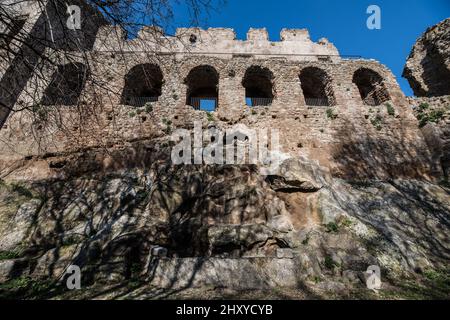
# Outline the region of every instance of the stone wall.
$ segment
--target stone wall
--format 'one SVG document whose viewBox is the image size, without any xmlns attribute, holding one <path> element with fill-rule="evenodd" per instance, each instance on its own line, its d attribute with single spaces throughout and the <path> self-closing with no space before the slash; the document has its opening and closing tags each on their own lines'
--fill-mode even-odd
<svg viewBox="0 0 450 320">
<path fill-rule="evenodd" d="M 427 144 L 433 155 L 434 159 L 438 160 L 441 164 L 445 180 L 448 179 L 450 167 L 450 96 L 442 96 L 430 98 L 425 97 L 419 98 L 409 98 L 409 100 L 414 109 L 414 112 L 416 116 L 420 121 L 421 130 L 426 140 Z"/>
<path fill-rule="evenodd" d="M 411 52 L 404 69 L 403 76 L 407 78 L 416 96 L 438 96 L 450 94 L 450 19 L 446 19 L 440 23 L 430 28 L 418 39 Z"/>
<path fill-rule="evenodd" d="M 121 30 L 108 26 L 100 27 L 93 48 L 83 52 L 69 51 L 70 56 L 54 48 L 45 48 L 45 54 L 54 58 L 54 64 L 43 63 L 39 74 L 31 74 L 16 100 L 14 107 L 16 111 L 11 114 L 0 132 L 0 165 L 4 176 L 15 162 L 21 159 L 30 159 L 68 153 L 89 148 L 110 148 L 125 145 L 131 141 L 165 137 L 176 128 L 192 128 L 194 120 L 201 120 L 204 127 L 213 126 L 224 129 L 239 123 L 254 128 L 279 129 L 282 151 L 292 156 L 299 156 L 318 161 L 335 175 L 348 178 L 388 178 L 400 176 L 432 178 L 442 172 L 439 161 L 432 161 L 430 153 L 409 104 L 391 71 L 385 66 L 374 60 L 356 59 L 342 59 L 334 46 L 325 39 L 315 43 L 310 40 L 307 30 L 282 30 L 280 42 L 270 42 L 265 29 L 250 29 L 246 41 L 236 40 L 234 30 L 217 28 L 205 30 L 196 28 L 178 29 L 174 38 L 163 36 L 161 30 L 151 27 L 142 29 L 137 39 L 127 40 Z M 40 103 L 58 68 L 75 62 L 89 66 L 89 75 L 76 105 L 56 105 L 44 106 Z M 142 64 L 151 64 L 160 68 L 163 76 L 161 94 L 156 101 L 141 107 L 123 105 L 123 92 L 127 76 L 132 69 Z M 210 114 L 187 105 L 188 85 L 185 80 L 192 69 L 206 65 L 217 73 L 219 80 L 216 88 L 218 103 L 216 110 Z M 243 84 L 246 71 L 255 66 L 270 72 L 273 101 L 266 106 L 250 107 L 246 105 L 246 91 Z M 330 106 L 308 106 L 299 76 L 306 68 L 318 69 L 327 83 L 316 83 L 324 86 Z M 378 82 L 371 83 L 372 87 L 385 90 L 376 105 L 368 105 L 354 79 L 354 73 L 361 69 L 368 70 L 377 75 Z"/>
</svg>

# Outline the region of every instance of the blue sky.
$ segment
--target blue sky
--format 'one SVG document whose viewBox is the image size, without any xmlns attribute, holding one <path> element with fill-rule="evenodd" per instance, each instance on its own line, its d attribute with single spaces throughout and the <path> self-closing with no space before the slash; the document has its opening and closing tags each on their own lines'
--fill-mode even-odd
<svg viewBox="0 0 450 320">
<path fill-rule="evenodd" d="M 314 42 L 324 36 L 335 44 L 342 55 L 359 55 L 365 58 L 373 58 L 388 66 L 395 74 L 405 94 L 413 95 L 408 83 L 401 75 L 406 59 L 415 41 L 428 27 L 437 23 L 450 16 L 450 0 L 444 0 L 339 0 L 227 0 L 225 5 L 220 7 L 218 11 L 212 11 L 200 27 L 229 27 L 235 30 L 239 39 L 245 39 L 247 31 L 251 27 L 257 28 L 266 27 L 273 42 L 279 40 L 279 33 L 282 28 L 307 28 Z M 369 16 L 366 12 L 367 7 L 372 4 L 378 5 L 381 9 L 382 30 L 369 30 L 366 26 L 366 21 Z M 188 26 L 189 22 L 186 12 L 181 5 L 175 12 L 175 21 L 178 26 Z"/>
</svg>

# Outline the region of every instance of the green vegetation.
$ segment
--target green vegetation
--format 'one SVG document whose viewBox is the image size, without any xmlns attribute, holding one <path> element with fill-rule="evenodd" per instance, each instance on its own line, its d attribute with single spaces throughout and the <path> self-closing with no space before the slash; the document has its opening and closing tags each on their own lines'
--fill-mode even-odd
<svg viewBox="0 0 450 320">
<path fill-rule="evenodd" d="M 345 218 L 341 220 L 340 225 L 344 227 L 350 227 L 353 223 L 350 219 L 346 218 Z"/>
<path fill-rule="evenodd" d="M 429 123 L 437 123 L 443 118 L 444 114 L 444 110 L 432 110 L 427 113 L 424 112 L 420 113 L 420 111 L 417 115 L 417 119 L 419 120 L 419 127 L 421 128 L 423 127 Z"/>
<path fill-rule="evenodd" d="M 22 277 L 15 278 L 1 284 L 0 285 L 0 299 L 44 299 L 49 297 L 59 291 L 62 291 L 62 288 L 58 286 L 56 281 L 52 280 L 36 280 L 29 277 L 21 276 Z"/>
<path fill-rule="evenodd" d="M 422 111 L 429 109 L 429 104 L 427 103 L 421 103 L 418 108 L 421 112 Z"/>
<path fill-rule="evenodd" d="M 379 114 L 377 114 L 371 121 L 372 124 L 379 132 L 382 128 L 382 124 L 383 120 L 381 115 Z"/>
<path fill-rule="evenodd" d="M 336 267 L 340 265 L 339 264 L 333 260 L 331 256 L 327 255 L 325 258 L 324 263 L 325 268 L 330 269 L 328 270 L 332 270 Z"/>
<path fill-rule="evenodd" d="M 136 116 L 136 112 L 132 111 L 133 112 L 129 112 L 128 116 L 131 118 L 135 117 Z"/>
<path fill-rule="evenodd" d="M 206 112 L 207 120 L 210 122 L 214 121 L 214 117 L 212 113 L 210 112 Z"/>
<path fill-rule="evenodd" d="M 326 111 L 327 118 L 332 119 L 330 120 L 334 120 L 339 117 L 338 116 L 335 112 L 333 108 L 328 108 Z"/>
<path fill-rule="evenodd" d="M 168 126 L 170 126 L 172 123 L 172 121 L 167 119 L 168 118 L 162 118 L 162 123 Z"/>
<path fill-rule="evenodd" d="M 417 116 L 416 116 L 419 121 L 419 127 L 421 128 L 425 126 L 429 123 L 436 123 L 440 122 L 443 118 L 445 111 L 444 109 L 430 109 L 430 107 L 427 103 L 423 103 L 418 106 L 417 111 Z M 448 110 L 450 110 L 450 107 L 447 107 Z"/>
<path fill-rule="evenodd" d="M 423 278 L 421 279 L 414 278 L 410 279 L 390 279 L 397 288 L 395 290 L 381 291 L 383 299 L 413 299 L 422 300 L 426 299 L 441 300 L 447 300 L 450 289 L 450 270 L 438 270 L 428 269 L 423 272 Z"/>
<path fill-rule="evenodd" d="M 15 259 L 19 258 L 23 255 L 23 251 L 20 249 L 16 250 L 10 251 L 0 251 L 0 261 L 4 260 Z"/>
<path fill-rule="evenodd" d="M 325 225 L 326 228 L 328 233 L 332 233 L 330 232 L 337 233 L 339 230 L 339 226 L 335 222 L 331 222 Z"/>
<path fill-rule="evenodd" d="M 151 103 L 149 102 L 148 102 L 144 105 L 145 111 L 146 113 L 150 113 L 153 112 L 153 107 Z"/>
<path fill-rule="evenodd" d="M 39 121 L 46 122 L 44 121 L 48 120 L 49 112 L 43 105 L 37 104 L 31 107 L 33 114 L 35 114 L 37 116 L 37 120 Z"/>
<path fill-rule="evenodd" d="M 346 218 L 341 218 L 338 223 L 334 222 L 331 222 L 325 225 L 326 231 L 328 233 L 337 233 L 339 232 L 341 228 L 350 227 L 353 223 L 350 219 Z"/>
<path fill-rule="evenodd" d="M 314 276 L 313 279 L 314 283 L 317 284 L 323 281 L 322 280 L 319 276 Z"/>
<path fill-rule="evenodd" d="M 391 116 L 395 116 L 395 110 L 393 106 L 389 103 L 387 103 L 385 104 L 387 111 L 387 113 Z"/>
<path fill-rule="evenodd" d="M 168 135 L 172 133 L 172 126 L 171 128 L 172 121 L 167 119 L 168 118 L 162 118 L 161 122 L 167 126 L 163 129 L 163 132 Z"/>
</svg>

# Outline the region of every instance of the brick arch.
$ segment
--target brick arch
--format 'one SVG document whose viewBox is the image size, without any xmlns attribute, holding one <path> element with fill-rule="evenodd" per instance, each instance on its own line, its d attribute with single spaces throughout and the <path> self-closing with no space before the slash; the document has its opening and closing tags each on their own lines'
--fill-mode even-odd
<svg viewBox="0 0 450 320">
<path fill-rule="evenodd" d="M 191 69 L 184 80 L 185 85 L 187 86 L 186 97 L 186 104 L 191 106 L 195 109 L 201 109 L 203 104 L 210 104 L 211 109 L 215 110 L 218 106 L 219 86 L 219 81 L 220 77 L 218 72 L 215 67 L 206 64 L 197 66 Z"/>
<path fill-rule="evenodd" d="M 266 106 L 272 104 L 274 97 L 274 76 L 272 71 L 266 67 L 259 66 L 257 65 L 253 65 L 246 69 L 246 71 L 242 80 L 242 85 L 245 89 L 245 95 L 248 105 L 253 106 L 257 106 L 261 105 Z"/>
<path fill-rule="evenodd" d="M 140 107 L 149 102 L 154 102 L 158 100 L 162 93 L 162 86 L 164 81 L 164 77 L 161 69 L 158 64 L 148 63 L 143 63 L 135 66 L 129 70 L 125 77 L 125 82 L 122 94 L 121 103 L 133 106 Z"/>
<path fill-rule="evenodd" d="M 354 72 L 352 82 L 357 86 L 362 100 L 366 105 L 375 106 L 382 104 L 382 103 L 390 100 L 390 96 L 386 87 L 384 81 L 383 77 L 377 72 L 371 69 L 367 68 L 361 67 Z"/>
<path fill-rule="evenodd" d="M 299 76 L 301 88 L 305 99 L 306 105 L 317 106 L 332 106 L 336 104 L 334 92 L 332 86 L 332 82 L 331 78 L 326 71 L 318 67 L 306 67 L 301 70 Z"/>
<path fill-rule="evenodd" d="M 90 70 L 82 63 L 74 62 L 63 65 L 59 65 L 53 74 L 50 83 L 44 92 L 41 102 L 44 105 L 77 105 L 81 94 L 90 75 Z"/>
</svg>

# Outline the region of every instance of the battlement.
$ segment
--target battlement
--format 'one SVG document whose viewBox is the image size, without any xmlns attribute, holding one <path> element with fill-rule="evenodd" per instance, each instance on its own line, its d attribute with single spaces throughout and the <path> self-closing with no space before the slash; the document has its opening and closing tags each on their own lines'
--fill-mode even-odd
<svg viewBox="0 0 450 320">
<path fill-rule="evenodd" d="M 207 29 L 195 28 L 178 28 L 173 36 L 166 35 L 162 29 L 150 26 L 142 28 L 135 39 L 128 39 L 123 31 L 113 26 L 104 26 L 99 29 L 93 51 L 114 51 L 123 50 L 141 52 L 181 53 L 200 54 L 207 56 L 224 56 L 229 58 L 234 55 L 254 55 L 263 58 L 273 56 L 281 56 L 289 60 L 316 61 L 317 57 L 328 56 L 333 61 L 337 61 L 341 58 L 336 47 L 324 37 L 316 43 L 310 39 L 308 29 L 283 29 L 280 34 L 281 41 L 270 41 L 267 29 L 249 29 L 246 40 L 237 40 L 234 29 L 224 28 L 211 28 Z"/>
<path fill-rule="evenodd" d="M 263 59 L 275 56 L 297 61 L 317 61 L 319 57 L 325 56 L 333 62 L 337 62 L 341 59 L 339 52 L 335 46 L 326 39 L 322 39 L 317 42 L 312 41 L 307 29 L 282 29 L 280 33 L 280 41 L 271 41 L 268 32 L 265 28 L 256 29 L 252 28 L 248 29 L 246 40 L 237 39 L 235 30 L 228 28 L 178 28 L 174 35 L 168 35 L 161 28 L 152 26 L 145 26 L 137 34 L 136 38 L 130 38 L 125 31 L 116 26 L 110 25 L 100 18 L 101 14 L 86 5 L 83 0 L 74 0 L 75 4 L 82 6 L 89 15 L 83 19 L 83 27 L 80 31 L 66 30 L 61 30 L 67 27 L 63 24 L 54 26 L 52 34 L 47 36 L 51 39 L 56 39 L 62 50 L 65 43 L 73 42 L 82 45 L 85 51 L 110 52 L 120 51 L 135 52 L 147 52 L 167 54 L 191 54 L 218 57 L 230 58 L 236 55 L 256 56 Z M 30 27 L 37 27 L 35 31 L 45 30 L 46 15 L 41 8 L 37 8 L 32 1 L 27 1 L 22 4 L 14 6 L 14 10 L 17 14 L 27 16 L 30 22 Z M 39 26 L 34 26 L 39 16 L 42 18 Z M 71 48 L 66 44 L 67 50 L 71 52 Z M 55 21 L 62 20 L 54 18 Z"/>
</svg>

